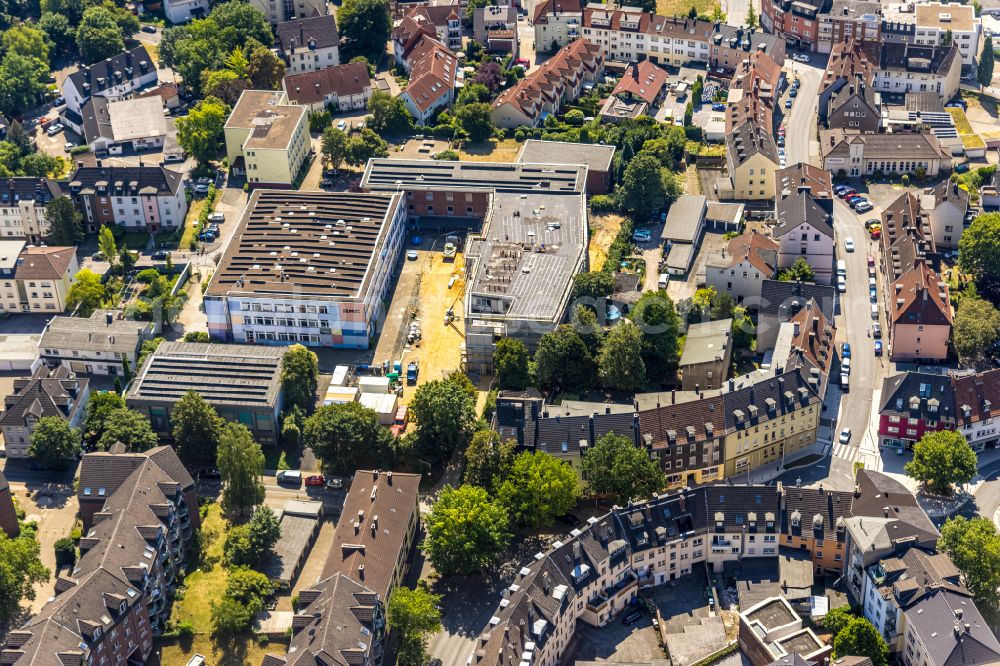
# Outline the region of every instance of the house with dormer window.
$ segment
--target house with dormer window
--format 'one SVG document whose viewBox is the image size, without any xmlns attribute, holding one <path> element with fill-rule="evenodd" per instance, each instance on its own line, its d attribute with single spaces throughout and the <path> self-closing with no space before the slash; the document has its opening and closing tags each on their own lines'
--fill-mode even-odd
<svg viewBox="0 0 1000 666">
<path fill-rule="evenodd" d="M 83 420 L 85 408 L 89 395 L 89 379 L 78 378 L 67 368 L 60 366 L 53 368 L 41 364 L 30 377 L 14 379 L 12 392 L 4 399 L 4 410 L 0 418 L 0 427 L 4 435 L 6 458 L 28 458 L 31 436 L 40 418 L 55 417 L 65 420 L 72 428 L 79 427 Z"/>
</svg>

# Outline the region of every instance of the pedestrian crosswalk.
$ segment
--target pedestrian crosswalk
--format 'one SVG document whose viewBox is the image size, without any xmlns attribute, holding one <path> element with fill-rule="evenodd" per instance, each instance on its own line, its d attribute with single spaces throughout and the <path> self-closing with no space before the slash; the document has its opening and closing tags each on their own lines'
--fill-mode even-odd
<svg viewBox="0 0 1000 666">
<path fill-rule="evenodd" d="M 839 459 L 848 461 L 852 463 L 858 461 L 861 457 L 861 452 L 858 446 L 850 443 L 844 444 L 838 442 L 834 442 L 832 452 L 833 457 Z"/>
</svg>

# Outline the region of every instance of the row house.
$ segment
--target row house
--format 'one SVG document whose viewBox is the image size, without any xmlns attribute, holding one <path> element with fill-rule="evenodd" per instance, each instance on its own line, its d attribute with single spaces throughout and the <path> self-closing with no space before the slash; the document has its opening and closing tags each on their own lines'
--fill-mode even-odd
<svg viewBox="0 0 1000 666">
<path fill-rule="evenodd" d="M 753 229 L 729 240 L 726 246 L 708 258 L 706 262 L 706 284 L 720 293 L 729 294 L 735 303 L 742 304 L 746 301 L 755 303 L 760 300 L 762 281 L 773 278 L 777 272 L 779 244 L 769 237 Z"/>
<path fill-rule="evenodd" d="M 582 36 L 602 48 L 606 57 L 612 60 L 631 62 L 647 59 L 659 65 L 681 66 L 693 63 L 705 63 L 718 74 L 730 74 L 752 53 L 764 52 L 780 65 L 784 63 L 785 50 L 783 42 L 772 35 L 756 31 L 752 28 L 730 26 L 721 22 L 711 22 L 698 19 L 653 15 L 634 7 L 612 9 L 599 5 L 585 7 L 582 13 Z"/>
<path fill-rule="evenodd" d="M 829 0 L 761 0 L 760 26 L 765 30 L 784 39 L 790 46 L 810 51 L 817 50 L 819 42 L 819 27 L 820 15 L 826 11 L 829 5 Z"/>
<path fill-rule="evenodd" d="M 839 572 L 846 550 L 829 543 L 845 544 L 845 522 L 855 515 L 855 507 L 866 516 L 871 504 L 883 501 L 876 492 L 897 483 L 879 473 L 860 470 L 855 493 L 829 493 L 819 489 L 786 489 L 780 483 L 775 486 L 712 485 L 664 493 L 590 519 L 523 566 L 502 594 L 498 607 L 476 639 L 469 661 L 471 666 L 495 666 L 527 662 L 541 666 L 560 664 L 579 622 L 601 628 L 629 607 L 641 589 L 686 577 L 696 568 L 708 566 L 720 573 L 727 564 L 747 559 L 777 559 L 780 547 L 787 546 L 812 553 L 818 570 Z M 827 650 L 815 638 L 807 644 L 821 653 Z"/>
<path fill-rule="evenodd" d="M 830 53 L 836 44 L 852 40 L 856 40 L 866 43 L 876 44 L 880 41 L 882 21 L 882 5 L 876 0 L 834 0 L 828 13 L 821 14 L 819 20 L 817 52 Z"/>
<path fill-rule="evenodd" d="M 905 43 L 883 43 L 880 51 L 879 64 L 873 85 L 876 91 L 884 93 L 902 94 L 912 92 L 935 92 L 943 102 L 951 99 L 958 92 L 962 66 L 962 58 L 959 49 L 953 45 L 928 46 Z"/>
<path fill-rule="evenodd" d="M 340 41 L 335 16 L 330 14 L 286 21 L 278 24 L 275 30 L 276 34 L 275 45 L 286 65 L 286 74 L 290 75 L 316 71 L 329 67 L 340 65 L 339 45 Z"/>
<path fill-rule="evenodd" d="M 585 84 L 597 82 L 604 72 L 604 56 L 600 47 L 584 38 L 568 45 L 534 71 L 527 75 L 511 88 L 502 92 L 492 103 L 491 114 L 493 121 L 498 127 L 511 128 L 526 126 L 539 127 L 548 115 L 558 113 L 562 104 L 575 100 L 582 94 Z"/>
<path fill-rule="evenodd" d="M 155 86 L 159 80 L 155 63 L 143 44 L 93 64 L 85 66 L 66 77 L 62 84 L 61 92 L 66 101 L 66 109 L 61 114 L 69 118 L 71 126 L 80 127 L 83 106 L 93 96 L 103 97 L 110 100 L 120 100 L 131 96 L 141 90 Z"/>
<path fill-rule="evenodd" d="M 804 375 L 809 378 L 818 378 L 818 396 L 823 399 L 836 355 L 835 335 L 836 331 L 817 302 L 810 298 L 801 309 L 780 325 L 778 336 L 775 342 L 772 354 L 772 365 L 783 367 L 801 367 Z"/>
<path fill-rule="evenodd" d="M 611 432 L 628 437 L 637 446 L 644 447 L 665 472 L 669 488 L 700 485 L 745 474 L 768 464 L 774 464 L 814 444 L 820 414 L 821 361 L 808 360 L 796 353 L 789 365 L 776 374 L 760 372 L 728 380 L 720 390 L 674 392 L 637 398 L 633 404 L 580 403 L 573 408 L 545 406 L 539 393 L 500 393 L 494 427 L 503 439 L 512 439 L 522 448 L 545 451 L 565 461 L 579 471 L 590 447 L 604 434 Z M 835 332 L 825 317 L 802 315 L 800 321 L 803 338 L 815 337 L 828 348 Z M 824 353 L 797 339 L 795 348 L 817 356 Z"/>
<path fill-rule="evenodd" d="M 367 63 L 360 61 L 300 74 L 285 75 L 282 86 L 291 103 L 305 107 L 312 113 L 318 113 L 331 108 L 336 112 L 360 111 L 366 109 L 372 94 L 372 84 Z"/>
<path fill-rule="evenodd" d="M 62 189 L 56 181 L 48 178 L 20 177 L 12 177 L 0 182 L 0 240 L 24 239 L 31 244 L 40 244 L 51 232 L 51 226 L 45 214 L 46 206 L 54 199 L 62 195 Z"/>
<path fill-rule="evenodd" d="M 929 223 L 937 251 L 957 249 L 959 241 L 964 230 L 971 222 L 969 218 L 970 210 L 970 195 L 968 190 L 961 188 L 957 183 L 946 180 L 934 187 L 925 189 L 917 194 L 920 208 L 920 215 L 925 217 Z"/>
<path fill-rule="evenodd" d="M 910 447 L 926 434 L 942 430 L 952 430 L 962 434 L 976 452 L 980 452 L 989 447 L 995 447 L 1000 441 L 997 418 L 1000 414 L 1000 370 L 994 369 L 980 373 L 970 370 L 952 372 L 947 375 L 933 375 L 928 373 L 908 372 L 888 378 L 883 382 L 883 397 L 880 407 L 879 435 L 881 444 L 887 446 Z"/>
<path fill-rule="evenodd" d="M 857 39 L 834 43 L 819 89 L 818 112 L 820 121 L 826 123 L 829 116 L 831 99 L 849 85 L 857 86 L 862 83 L 869 87 L 873 86 L 879 58 L 878 46 Z"/>
<path fill-rule="evenodd" d="M 188 205 L 181 174 L 159 165 L 106 166 L 98 159 L 95 166 L 79 166 L 70 178 L 68 193 L 83 216 L 87 232 L 94 233 L 103 225 L 117 225 L 132 231 L 156 232 L 174 229 L 183 224 Z"/>
<path fill-rule="evenodd" d="M 788 193 L 784 190 L 776 195 L 775 208 L 775 225 L 772 229 L 772 236 L 779 244 L 778 269 L 790 268 L 797 259 L 803 259 L 812 267 L 818 284 L 832 284 L 834 277 L 835 245 L 832 210 L 826 207 L 832 201 L 814 200 L 808 185 L 799 185 L 794 193 Z"/>
<path fill-rule="evenodd" d="M 784 71 L 771 57 L 762 51 L 757 51 L 739 65 L 736 69 L 730 82 L 727 100 L 728 104 L 726 113 L 727 131 L 747 120 L 755 120 L 763 126 L 772 127 L 772 114 L 784 83 Z M 764 106 L 763 115 L 756 115 L 739 110 L 740 103 L 752 102 Z"/>
</svg>

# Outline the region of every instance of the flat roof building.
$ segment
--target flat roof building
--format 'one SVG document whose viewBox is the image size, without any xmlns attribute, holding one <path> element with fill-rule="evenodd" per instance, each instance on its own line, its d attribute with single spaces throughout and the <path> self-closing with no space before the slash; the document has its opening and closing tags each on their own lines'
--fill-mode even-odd
<svg viewBox="0 0 1000 666">
<path fill-rule="evenodd" d="M 290 187 L 302 166 L 310 149 L 306 107 L 288 103 L 287 95 L 282 91 L 245 90 L 241 95 L 227 120 L 224 129 L 228 159 L 234 170 L 245 173 L 247 181 L 252 188 L 266 185 Z"/>
<path fill-rule="evenodd" d="M 410 220 L 464 218 L 471 228 L 482 218 L 482 228 L 470 236 L 466 248 L 466 286 L 465 305 L 467 363 L 478 372 L 491 373 L 494 341 L 500 336 L 516 337 L 533 349 L 542 334 L 553 330 L 562 320 L 571 295 L 572 277 L 586 267 L 587 228 L 586 187 L 588 167 L 583 165 L 496 163 L 375 159 L 370 160 L 362 180 L 362 188 L 378 191 L 405 191 L 407 210 Z"/>
<path fill-rule="evenodd" d="M 148 358 L 131 383 L 125 397 L 129 407 L 149 417 L 154 430 L 161 434 L 169 434 L 172 430 L 170 411 L 188 391 L 196 391 L 226 420 L 245 424 L 260 443 L 276 443 L 278 434 L 277 425 L 283 405 L 283 393 L 280 380 L 281 362 L 285 348 L 250 345 L 230 345 L 178 342 L 164 342 Z"/>
<path fill-rule="evenodd" d="M 406 217 L 402 194 L 311 192 L 260 190 L 253 193 L 228 247 L 206 291 L 205 302 L 210 337 L 220 341 L 272 344 L 300 343 L 312 346 L 367 348 L 389 295 L 391 274 L 403 244 Z"/>
<path fill-rule="evenodd" d="M 728 376 L 732 352 L 732 318 L 710 322 L 692 324 L 688 328 L 684 350 L 680 360 L 679 368 L 682 374 L 682 389 L 687 391 L 704 389 L 708 390 L 720 388 Z"/>
<path fill-rule="evenodd" d="M 584 165 L 588 168 L 586 182 L 588 194 L 604 194 L 610 191 L 612 180 L 612 169 L 613 159 L 616 149 L 615 145 L 587 144 L 529 139 L 523 144 L 518 156 L 518 163 L 549 164 Z"/>
</svg>

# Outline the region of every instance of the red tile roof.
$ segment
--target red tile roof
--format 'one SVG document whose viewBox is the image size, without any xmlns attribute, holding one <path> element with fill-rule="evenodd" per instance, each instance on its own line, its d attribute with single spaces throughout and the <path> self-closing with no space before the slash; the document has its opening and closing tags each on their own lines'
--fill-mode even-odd
<svg viewBox="0 0 1000 666">
<path fill-rule="evenodd" d="M 496 109 L 504 104 L 511 104 L 517 107 L 530 117 L 535 117 L 540 114 L 540 106 L 545 101 L 558 104 L 565 88 L 574 86 L 584 70 L 593 70 L 599 68 L 598 62 L 602 59 L 602 48 L 584 39 L 580 39 L 569 44 L 514 86 L 500 94 L 492 104 L 492 108 Z"/>
<path fill-rule="evenodd" d="M 284 87 L 290 100 L 297 104 L 306 105 L 322 102 L 325 96 L 335 92 L 340 97 L 363 93 L 365 88 L 371 88 L 371 80 L 366 62 L 353 62 L 306 73 L 287 75 L 284 79 Z"/>
<path fill-rule="evenodd" d="M 616 96 L 627 94 L 640 98 L 649 104 L 653 103 L 667 81 L 667 72 L 647 59 L 629 67 L 614 89 L 612 94 Z"/>
<path fill-rule="evenodd" d="M 932 269 L 928 267 L 924 258 L 920 257 L 915 260 L 913 269 L 905 273 L 891 285 L 890 302 L 890 320 L 894 324 L 951 325 L 952 315 L 948 292 L 948 287 Z"/>
<path fill-rule="evenodd" d="M 407 59 L 411 67 L 409 84 L 405 91 L 420 111 L 425 111 L 431 107 L 442 97 L 448 94 L 454 89 L 458 66 L 458 59 L 455 54 L 435 38 L 423 35 L 411 51 Z"/>
</svg>

